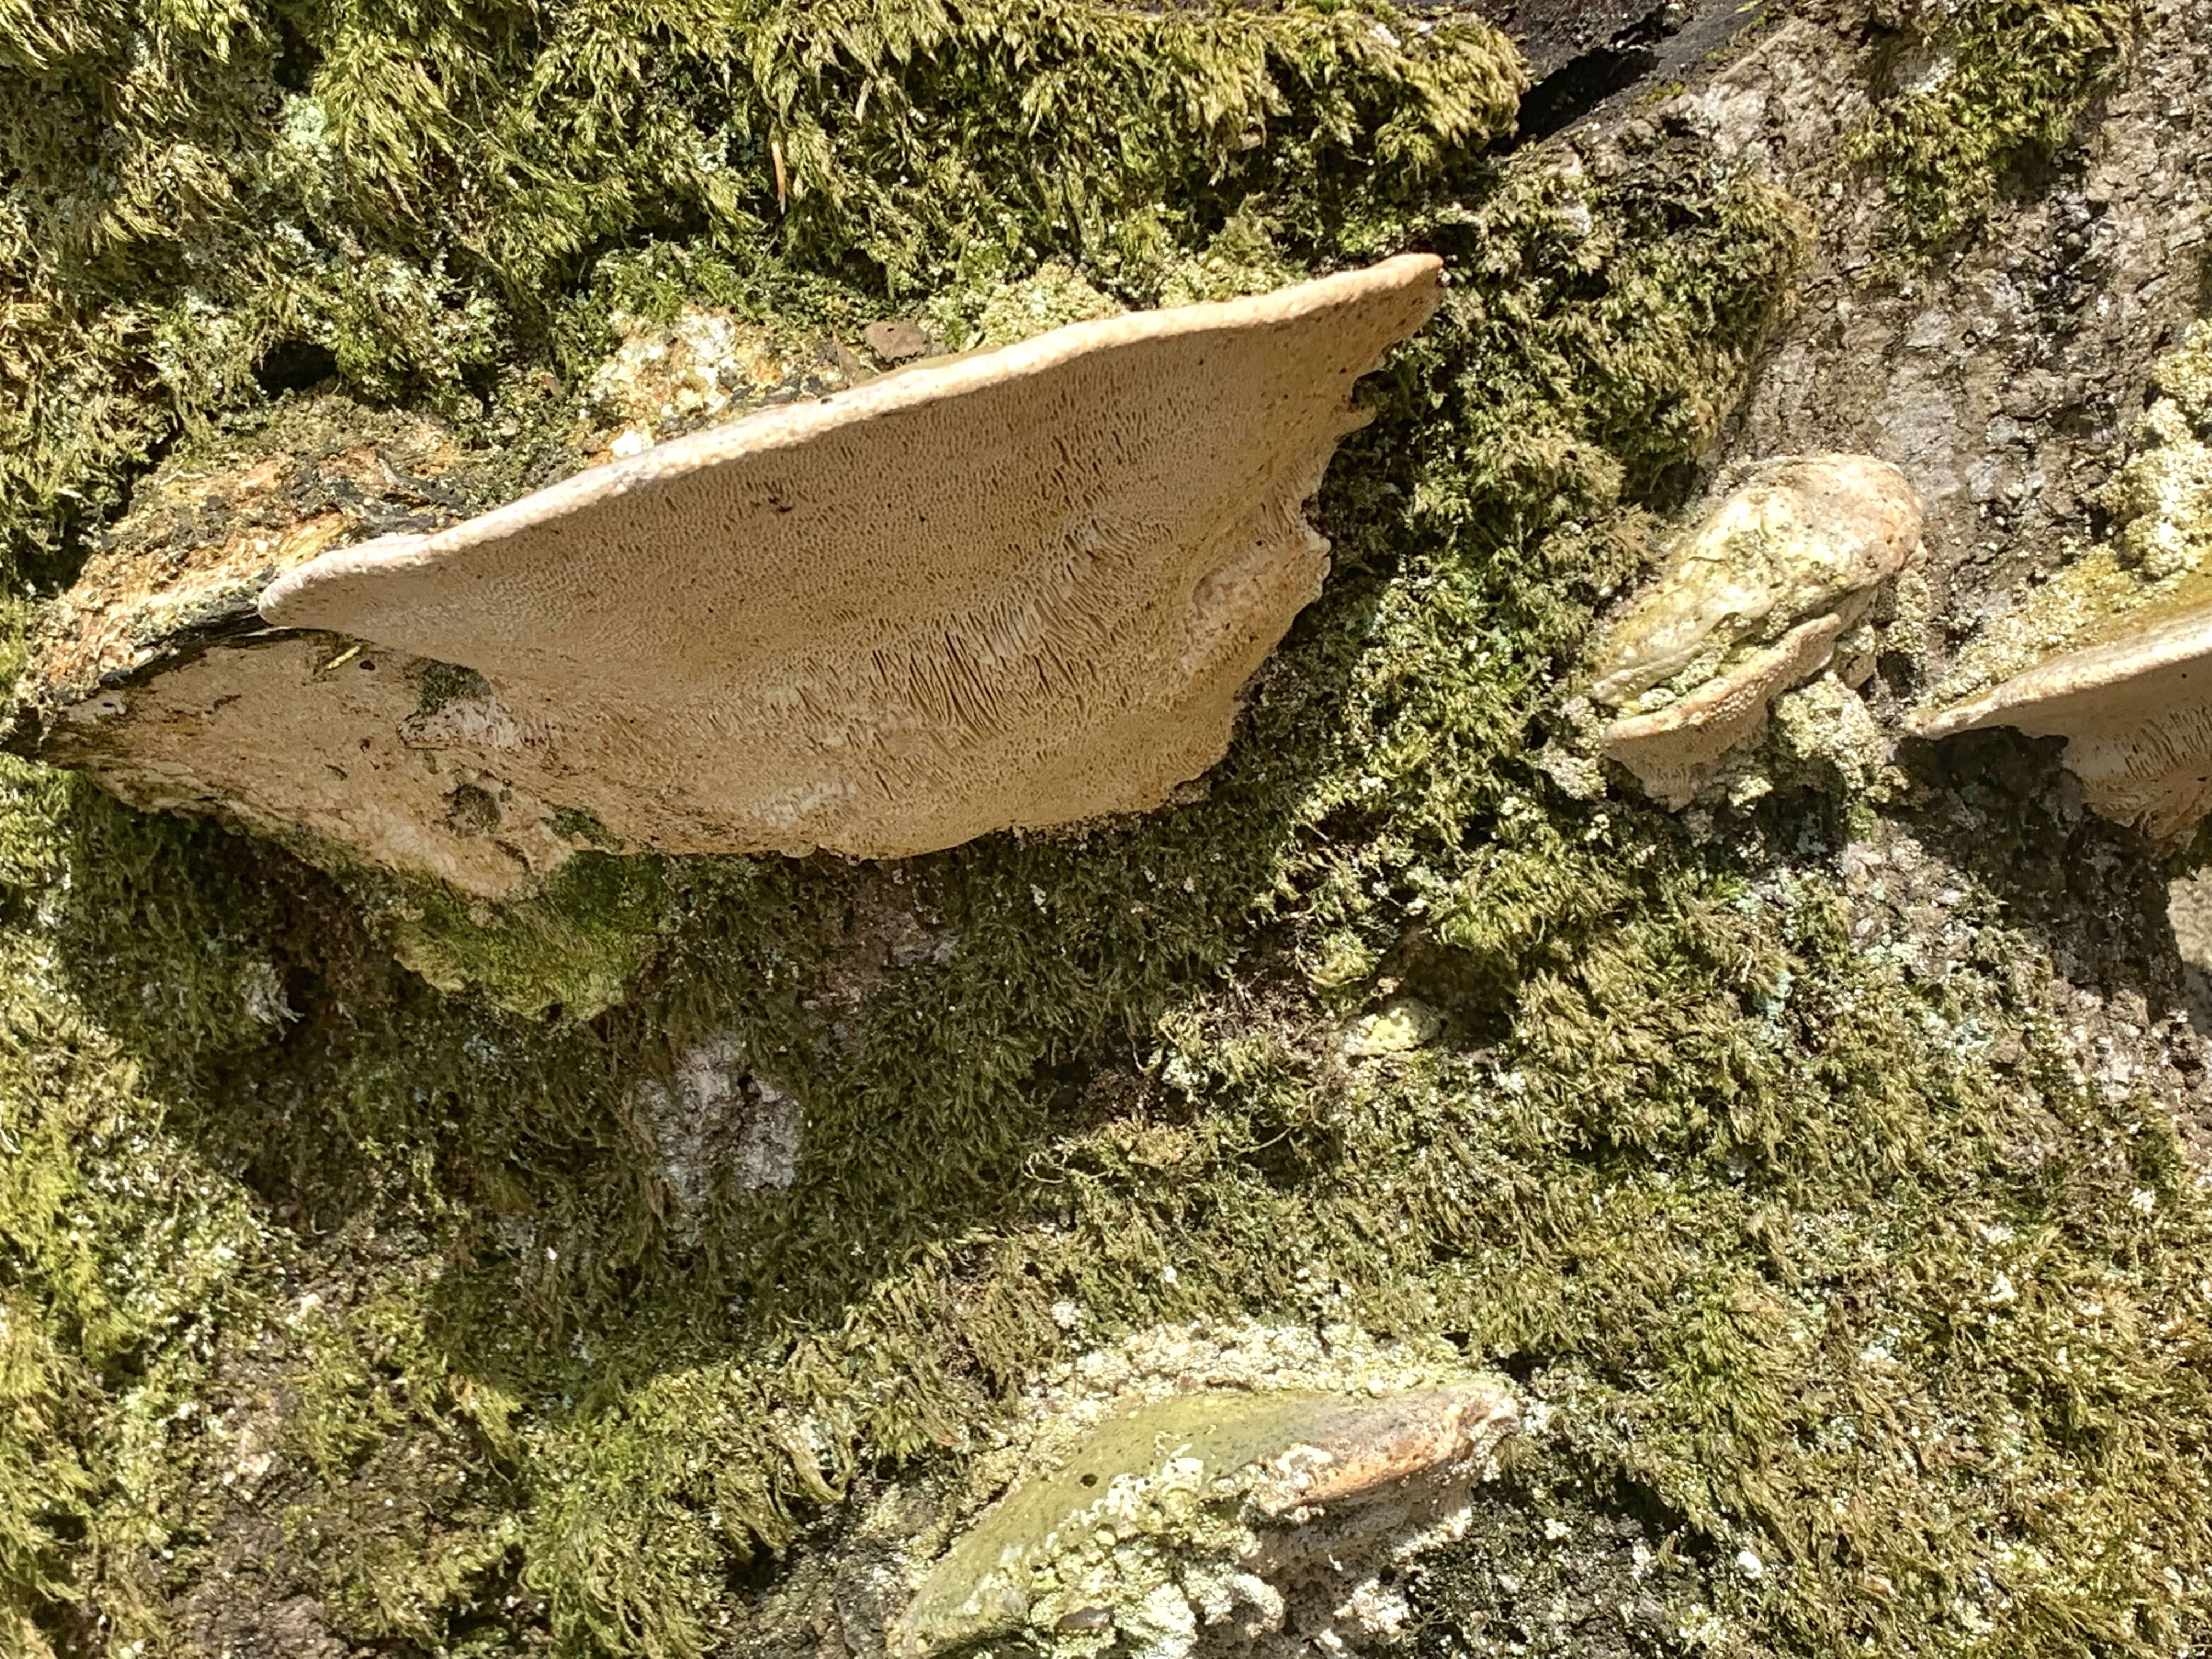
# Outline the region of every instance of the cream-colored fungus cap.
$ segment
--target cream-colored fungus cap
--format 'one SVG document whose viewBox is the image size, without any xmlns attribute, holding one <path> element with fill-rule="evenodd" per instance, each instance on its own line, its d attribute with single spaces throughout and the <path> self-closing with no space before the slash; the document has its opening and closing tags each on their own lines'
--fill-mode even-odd
<svg viewBox="0 0 2212 1659">
<path fill-rule="evenodd" d="M 1899 467 L 1869 455 L 1832 453 L 1783 458 L 1766 463 L 1680 540 L 1659 573 L 1605 632 L 1597 649 L 1590 698 L 1620 713 L 1600 736 L 1605 753 L 1631 770 L 1648 793 L 1674 809 L 1686 805 L 1726 756 L 1760 733 L 1774 699 L 1827 668 L 1839 640 L 1870 611 L 1881 586 L 1896 575 L 1920 547 L 1922 503 Z"/>
<path fill-rule="evenodd" d="M 2063 765 L 2080 780 L 2087 802 L 2104 817 L 2140 829 L 2154 841 L 2170 845 L 2184 841 L 2212 807 L 2212 605 L 2199 604 L 2130 616 L 2123 629 L 2102 641 L 2058 654 L 2002 683 L 1980 696 L 1919 719 L 1916 730 L 1930 739 L 1995 726 L 2011 726 L 2034 737 L 2064 736 Z"/>
<path fill-rule="evenodd" d="M 618 844 L 680 851 L 830 848 L 873 857 L 939 849 L 1000 827 L 1049 825 L 1156 805 L 1224 752 L 1241 687 L 1322 583 L 1328 545 L 1302 516 L 1339 439 L 1365 418 L 1351 407 L 1352 384 L 1428 318 L 1441 295 L 1441 261 L 1415 253 L 1255 297 L 1091 320 L 674 440 L 431 535 L 389 537 L 319 555 L 279 577 L 258 601 L 269 623 L 335 632 L 480 673 L 507 728 L 531 740 L 473 760 L 544 799 L 592 813 Z"/>
</svg>

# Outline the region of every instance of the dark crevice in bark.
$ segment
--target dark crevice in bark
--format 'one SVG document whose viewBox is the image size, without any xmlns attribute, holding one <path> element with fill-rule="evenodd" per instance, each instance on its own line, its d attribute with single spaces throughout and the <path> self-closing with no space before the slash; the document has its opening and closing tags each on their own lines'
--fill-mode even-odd
<svg viewBox="0 0 2212 1659">
<path fill-rule="evenodd" d="M 1606 45 L 1580 54 L 1532 87 L 1522 100 L 1515 142 L 1528 143 L 1559 132 L 1591 112 L 1607 99 L 1650 74 L 1661 62 L 1654 44 L 1679 32 L 1685 16 L 1680 6 L 1664 3 L 1613 35 Z"/>
</svg>

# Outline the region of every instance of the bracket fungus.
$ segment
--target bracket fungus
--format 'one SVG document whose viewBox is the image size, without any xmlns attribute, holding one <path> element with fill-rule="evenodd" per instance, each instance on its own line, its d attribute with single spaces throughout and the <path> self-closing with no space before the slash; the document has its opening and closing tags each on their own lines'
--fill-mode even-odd
<svg viewBox="0 0 2212 1659">
<path fill-rule="evenodd" d="M 2169 846 L 2181 844 L 2212 807 L 2212 608 L 2199 588 L 2191 599 L 2125 617 L 2104 639 L 2051 658 L 2002 682 L 1979 696 L 1921 717 L 1914 723 L 1917 734 L 1933 739 L 1996 726 L 2012 726 L 2031 736 L 2066 738 L 2063 764 L 2081 782 L 2087 804 L 2105 817 L 2140 830 L 2154 842 Z"/>
<path fill-rule="evenodd" d="M 2168 845 L 2182 842 L 2212 808 L 2212 320 L 2193 325 L 2183 347 L 2155 367 L 2160 395 L 2136 429 L 2137 446 L 2104 493 L 2116 525 L 2111 540 L 2053 574 L 1968 645 L 1913 728 L 1930 739 L 1998 726 L 2068 739 L 2063 758 L 2093 809 Z"/>
<path fill-rule="evenodd" d="M 1127 1650 L 1172 1658 L 1197 1652 L 1289 1653 L 1369 1645 L 1362 1637 L 1396 1635 L 1382 1569 L 1450 1528 L 1504 1437 L 1518 1425 L 1518 1407 L 1502 1382 L 1476 1379 L 1362 1395 L 1308 1389 L 1186 1394 L 1123 1407 L 1097 1425 L 1057 1468 L 1018 1482 L 928 1570 L 892 1633 L 892 1652 L 914 1659 L 1019 1632 L 1030 1647 L 1054 1656 Z"/>
<path fill-rule="evenodd" d="M 1882 586 L 1903 569 L 1919 547 L 1923 513 L 1917 496 L 1897 466 L 1862 454 L 1823 454 L 1771 460 L 1682 538 L 1656 577 L 1603 634 L 1589 699 L 1619 712 L 1599 736 L 1604 753 L 1632 772 L 1647 792 L 1673 809 L 1686 805 L 1730 753 L 1760 733 L 1774 699 L 1830 668 L 1850 632 L 1867 618 Z M 1863 676 L 1870 659 L 1845 665 Z"/>
<path fill-rule="evenodd" d="M 1254 297 L 1083 321 L 997 349 L 942 360 L 684 436 L 582 471 L 479 516 L 346 544 L 335 518 L 317 538 L 276 542 L 222 578 L 222 629 L 171 651 L 161 619 L 208 610 L 139 571 L 130 617 L 103 623 L 98 595 L 70 595 L 20 688 L 14 742 L 94 775 L 138 803 L 200 810 L 491 897 L 524 892 L 582 842 L 617 851 L 920 854 L 1006 827 L 1042 827 L 1157 805 L 1224 752 L 1242 687 L 1322 583 L 1328 547 L 1302 515 L 1340 439 L 1362 423 L 1352 384 L 1427 319 L 1441 295 L 1441 261 L 1407 255 Z"/>
</svg>

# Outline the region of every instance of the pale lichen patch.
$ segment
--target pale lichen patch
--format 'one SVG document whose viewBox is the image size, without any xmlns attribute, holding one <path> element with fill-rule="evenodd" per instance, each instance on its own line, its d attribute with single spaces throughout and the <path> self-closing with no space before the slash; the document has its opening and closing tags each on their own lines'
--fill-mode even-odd
<svg viewBox="0 0 2212 1659">
<path fill-rule="evenodd" d="M 684 1230 L 694 1230 L 712 1203 L 725 1194 L 789 1188 L 796 1177 L 801 1147 L 802 1113 L 797 1099 L 752 1066 L 745 1043 L 725 1032 L 704 1039 L 678 1054 L 669 1079 L 647 1078 L 635 1087 L 635 1098 L 657 1171 Z"/>
<path fill-rule="evenodd" d="M 971 348 L 1010 344 L 1071 323 L 1095 320 L 1120 314 L 1125 308 L 1063 262 L 1049 262 L 1022 281 L 1000 285 L 987 301 L 977 321 L 975 337 L 967 343 Z"/>
<path fill-rule="evenodd" d="M 1772 708 L 1771 743 L 1778 769 L 1807 777 L 1808 781 L 1856 796 L 1881 798 L 1891 779 L 1892 735 L 1877 721 L 1863 699 L 1837 675 L 1830 672 L 1777 699 Z"/>
<path fill-rule="evenodd" d="M 585 383 L 581 421 L 570 444 L 585 457 L 619 459 L 657 441 L 753 409 L 830 394 L 871 377 L 869 370 L 850 349 L 835 340 L 803 341 L 790 331 L 740 319 L 723 308 L 689 306 L 665 322 L 620 312 L 610 321 L 617 343 Z"/>
<path fill-rule="evenodd" d="M 1346 1036 L 1342 1049 L 1349 1058 L 1370 1058 L 1408 1053 L 1436 1041 L 1443 1031 L 1444 1021 L 1437 1010 L 1411 996 L 1393 997 L 1383 1007 L 1356 1021 Z"/>
</svg>

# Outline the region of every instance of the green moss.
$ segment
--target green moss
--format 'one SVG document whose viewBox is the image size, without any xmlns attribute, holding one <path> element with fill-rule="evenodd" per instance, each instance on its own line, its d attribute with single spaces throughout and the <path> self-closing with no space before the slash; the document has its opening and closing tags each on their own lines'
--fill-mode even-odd
<svg viewBox="0 0 2212 1659">
<path fill-rule="evenodd" d="M 419 713 L 428 714 L 456 700 L 487 698 L 491 694 L 489 684 L 477 671 L 454 665 L 430 661 L 422 669 Z"/>
<path fill-rule="evenodd" d="M 2118 65 L 2134 30 L 2136 9 L 2130 0 L 1973 0 L 1961 8 L 1941 10 L 1939 25 L 1914 31 L 1937 42 L 1943 52 L 1934 72 L 1880 108 L 1853 138 L 1853 157 L 1878 169 L 1907 243 L 1925 254 L 1955 241 L 1984 222 L 2008 173 L 2050 157 L 2069 140 L 2077 118 Z"/>
<path fill-rule="evenodd" d="M 197 1401 L 227 1325 L 252 1326 L 272 1242 L 246 1195 L 170 1129 L 130 1048 L 64 988 L 70 975 L 51 928 L 71 866 L 65 824 L 82 810 L 78 786 L 9 761 L 0 773 L 0 895 L 9 922 L 0 955 L 0 1646 L 41 1652 L 36 1626 L 94 1606 L 118 1640 L 156 1629 L 158 1596 L 147 1567 L 188 1506 Z M 266 1035 L 251 1011 L 258 981 L 240 972 L 239 931 L 212 927 L 188 893 L 140 916 L 151 938 L 108 960 L 135 1016 L 173 1026 L 182 1042 L 220 1048 Z"/>
<path fill-rule="evenodd" d="M 596 815 L 580 809 L 557 807 L 552 811 L 550 820 L 556 833 L 569 842 L 604 848 L 611 848 L 617 844 L 615 838 Z"/>
<path fill-rule="evenodd" d="M 396 889 L 365 872 L 351 878 L 355 891 L 380 916 L 399 961 L 448 994 L 478 991 L 494 1005 L 529 1018 L 556 1012 L 586 1020 L 620 1000 L 628 983 L 648 959 L 671 921 L 659 861 L 587 851 L 568 860 L 540 890 L 524 901 L 495 906 L 473 902 L 434 882 L 411 882 Z M 592 825 L 588 814 L 574 814 L 576 838 L 588 841 Z"/>
<path fill-rule="evenodd" d="M 287 1565 L 328 1601 L 334 1622 L 365 1639 L 432 1644 L 453 1643 L 453 1612 L 510 1577 L 520 1532 L 501 1467 L 503 1400 L 453 1376 L 421 1314 L 420 1296 L 428 1264 L 417 1261 L 363 1284 L 334 1284 L 328 1279 L 282 1310 L 285 1360 L 263 1375 L 282 1389 L 286 1408 L 266 1441 L 249 1429 L 246 1471 L 274 1462 L 277 1478 L 257 1496 L 278 1518 Z M 369 1243 L 358 1231 L 344 1243 L 356 1257 Z"/>
<path fill-rule="evenodd" d="M 33 574 L 61 574 L 158 439 L 264 402 L 262 386 L 330 374 L 366 400 L 405 398 L 495 439 L 538 373 L 586 373 L 606 350 L 612 293 L 656 243 L 681 245 L 693 270 L 718 271 L 723 293 L 685 295 L 795 318 L 815 307 L 858 324 L 885 302 L 1071 257 L 1108 283 L 1137 293 L 1243 203 L 1267 199 L 1316 229 L 1382 196 L 1408 203 L 1510 123 L 1520 69 L 1501 36 L 1456 21 L 1417 33 L 1365 0 L 1318 0 L 1255 11 L 883 0 L 669 5 L 647 21 L 577 7 L 471 6 L 404 13 L 334 0 L 282 12 L 228 7 L 89 8 L 0 21 L 15 115 L 0 133 L 0 256 L 9 263 L 10 350 L 0 365 L 0 531 Z M 82 134 L 108 132 L 98 171 L 88 173 Z"/>
</svg>

